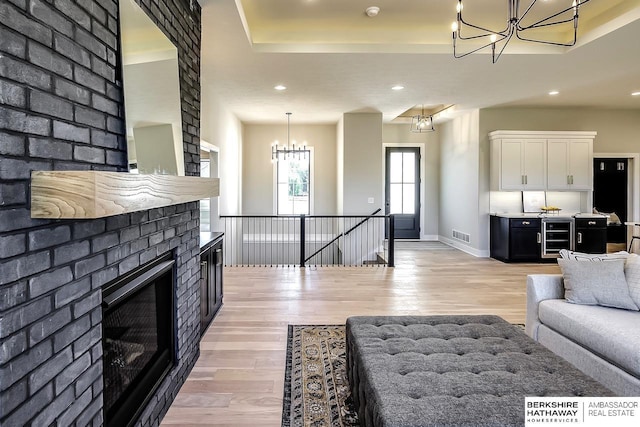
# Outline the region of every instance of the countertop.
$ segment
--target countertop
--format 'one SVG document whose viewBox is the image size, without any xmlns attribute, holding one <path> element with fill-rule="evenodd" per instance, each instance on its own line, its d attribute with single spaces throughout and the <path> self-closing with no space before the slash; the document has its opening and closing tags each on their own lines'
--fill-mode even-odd
<svg viewBox="0 0 640 427">
<path fill-rule="evenodd" d="M 564 213 L 560 212 L 559 214 L 530 213 L 492 213 L 490 215 L 505 218 L 515 218 L 513 219 L 522 218 L 564 218 L 562 219 L 571 218 L 583 218 L 587 219 L 594 218 L 606 218 L 606 216 L 598 214 L 586 213 Z"/>
<path fill-rule="evenodd" d="M 222 232 L 200 232 L 200 249 L 202 249 L 209 245 L 224 235 L 224 233 Z"/>
</svg>

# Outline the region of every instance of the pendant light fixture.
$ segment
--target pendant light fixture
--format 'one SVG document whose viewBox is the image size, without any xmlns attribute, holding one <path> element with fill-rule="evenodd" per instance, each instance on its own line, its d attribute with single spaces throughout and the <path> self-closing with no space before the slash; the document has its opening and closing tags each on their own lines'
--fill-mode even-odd
<svg viewBox="0 0 640 427">
<path fill-rule="evenodd" d="M 515 36 L 519 40 L 543 44 L 562 46 L 574 46 L 577 40 L 577 35 L 579 12 L 579 7 L 591 0 L 556 0 L 561 5 L 546 17 L 530 17 L 529 22 L 524 19 L 535 14 L 534 6 L 539 3 L 550 3 L 543 0 L 507 0 L 508 6 L 508 18 L 504 29 L 490 29 L 483 25 L 472 24 L 466 21 L 463 16 L 464 5 L 462 0 L 457 1 L 457 19 L 452 25 L 454 58 L 461 58 L 489 47 L 491 48 L 492 62 L 496 63 L 502 54 L 510 40 Z M 533 30 L 538 36 L 541 32 L 534 30 L 573 23 L 572 39 L 566 43 L 535 38 L 528 30 Z M 459 42 L 472 40 L 482 43 L 482 45 L 470 51 L 459 54 L 458 47 Z M 463 35 L 462 30 L 473 32 L 470 36 Z M 529 3 L 527 7 L 523 7 L 523 3 Z"/>
<path fill-rule="evenodd" d="M 280 146 L 278 141 L 274 141 L 272 144 L 272 148 L 271 152 L 272 156 L 272 161 L 274 162 L 278 161 L 281 155 L 285 158 L 291 158 L 292 155 L 297 155 L 298 160 L 302 154 L 306 157 L 307 150 L 306 145 L 306 141 L 303 142 L 303 144 L 296 147 L 296 140 L 290 141 L 290 120 L 292 113 L 287 111 L 287 138 L 286 145 Z"/>
<path fill-rule="evenodd" d="M 417 133 L 430 132 L 435 130 L 433 122 L 433 116 L 429 115 L 425 115 L 424 108 L 424 103 L 421 110 L 421 114 L 416 115 L 412 116 L 411 121 L 411 132 Z"/>
</svg>

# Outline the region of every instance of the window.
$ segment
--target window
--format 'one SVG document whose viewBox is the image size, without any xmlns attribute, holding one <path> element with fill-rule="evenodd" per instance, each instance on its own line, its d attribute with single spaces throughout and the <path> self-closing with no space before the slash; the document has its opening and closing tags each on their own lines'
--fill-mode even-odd
<svg viewBox="0 0 640 427">
<path fill-rule="evenodd" d="M 416 186 L 419 184 L 415 175 L 416 169 L 416 155 L 412 152 L 390 152 L 389 179 L 389 191 L 390 189 L 389 202 L 390 206 L 389 213 L 394 214 L 415 214 Z"/>
<path fill-rule="evenodd" d="M 211 199 L 201 199 L 200 202 L 200 227 L 201 231 L 211 231 L 211 222 L 210 218 L 211 212 Z M 200 177 L 211 177 L 211 163 L 207 153 L 206 159 L 201 153 L 200 170 Z"/>
<path fill-rule="evenodd" d="M 277 173 L 276 182 L 277 187 L 276 191 L 277 195 L 277 215 L 310 214 L 310 202 L 311 198 L 310 191 L 311 187 L 310 182 L 311 150 L 303 150 L 292 154 L 280 155 L 276 164 Z"/>
<path fill-rule="evenodd" d="M 217 147 L 202 140 L 201 139 L 200 162 L 200 177 L 217 178 L 219 175 L 219 153 Z M 220 227 L 219 218 L 219 205 L 218 196 L 200 200 L 200 225 L 201 231 L 213 231 Z"/>
</svg>

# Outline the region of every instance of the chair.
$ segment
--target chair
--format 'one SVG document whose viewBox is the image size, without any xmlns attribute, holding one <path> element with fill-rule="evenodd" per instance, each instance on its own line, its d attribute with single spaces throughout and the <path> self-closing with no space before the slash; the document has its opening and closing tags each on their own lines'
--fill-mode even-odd
<svg viewBox="0 0 640 427">
<path fill-rule="evenodd" d="M 634 235 L 633 233 L 632 238 L 629 245 L 628 252 L 631 252 L 633 244 L 633 243 L 636 239 L 640 240 L 640 235 L 636 235 L 634 230 Z M 640 227 L 640 223 L 634 222 L 625 222 L 625 225 L 635 227 L 637 226 Z"/>
</svg>

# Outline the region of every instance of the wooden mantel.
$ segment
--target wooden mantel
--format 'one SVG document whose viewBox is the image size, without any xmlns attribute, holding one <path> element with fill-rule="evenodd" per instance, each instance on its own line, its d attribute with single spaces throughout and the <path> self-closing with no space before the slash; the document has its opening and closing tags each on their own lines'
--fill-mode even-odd
<svg viewBox="0 0 640 427">
<path fill-rule="evenodd" d="M 86 171 L 33 171 L 31 177 L 31 217 L 53 219 L 93 219 L 195 201 L 219 195 L 219 179 L 184 176 L 129 174 L 120 172 Z"/>
</svg>

